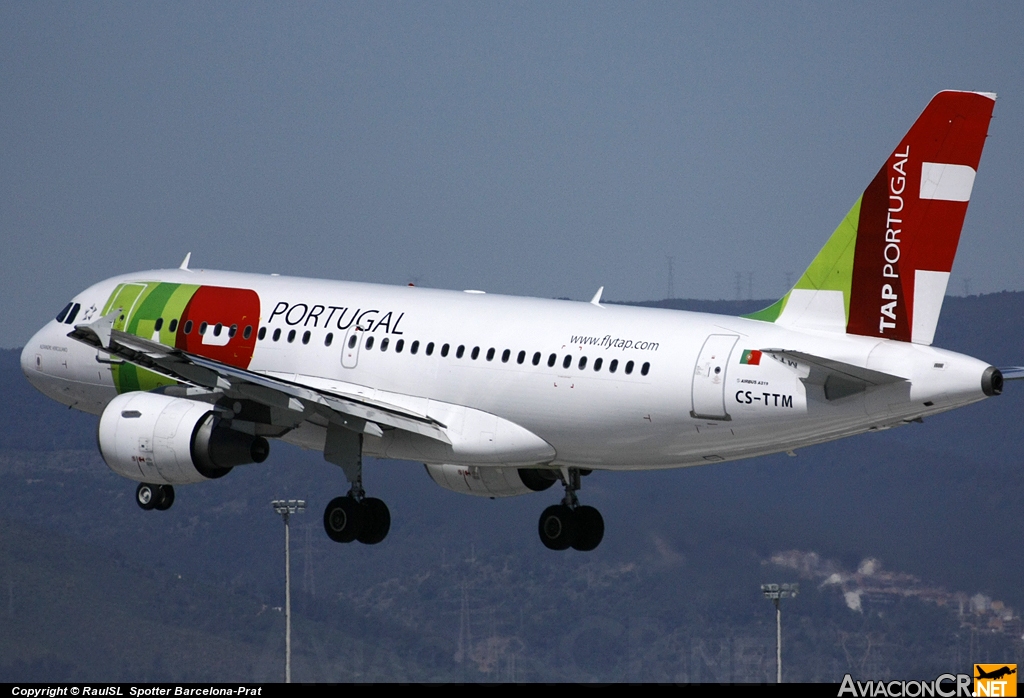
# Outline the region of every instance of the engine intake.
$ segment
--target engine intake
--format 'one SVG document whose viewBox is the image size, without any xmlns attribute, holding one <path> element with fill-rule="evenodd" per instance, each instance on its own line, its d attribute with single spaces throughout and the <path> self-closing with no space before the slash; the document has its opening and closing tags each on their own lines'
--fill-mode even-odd
<svg viewBox="0 0 1024 698">
<path fill-rule="evenodd" d="M 100 418 L 98 433 L 99 449 L 107 465 L 118 474 L 137 481 L 159 484 L 188 484 L 222 477 L 237 465 L 263 462 L 269 454 L 269 444 L 264 438 L 235 431 L 222 422 L 208 404 L 154 393 L 130 392 L 114 398 L 104 410 Z"/>
</svg>

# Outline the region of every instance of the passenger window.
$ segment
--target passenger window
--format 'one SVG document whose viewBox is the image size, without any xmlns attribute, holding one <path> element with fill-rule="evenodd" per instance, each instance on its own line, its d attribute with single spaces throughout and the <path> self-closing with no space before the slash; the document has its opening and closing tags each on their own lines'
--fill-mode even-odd
<svg viewBox="0 0 1024 698">
<path fill-rule="evenodd" d="M 63 323 L 74 303 L 70 302 L 57 314 L 56 319 L 59 323 Z"/>
<path fill-rule="evenodd" d="M 209 325 L 205 322 L 201 322 L 199 329 L 199 333 L 201 336 L 204 335 Z"/>
<path fill-rule="evenodd" d="M 650 366 L 650 362 L 646 362 L 642 365 L 641 369 L 641 373 L 643 376 L 647 376 L 649 372 Z"/>
<path fill-rule="evenodd" d="M 274 330 L 272 337 L 273 341 L 275 342 L 279 341 L 279 340 L 281 336 L 281 330 L 282 329 L 278 328 Z"/>
<path fill-rule="evenodd" d="M 160 331 L 163 325 L 163 318 L 159 318 L 155 321 L 154 326 L 154 331 Z"/>
<path fill-rule="evenodd" d="M 634 362 L 632 360 L 627 362 L 625 368 L 625 372 L 627 375 L 631 374 L 634 366 Z"/>
<path fill-rule="evenodd" d="M 611 373 L 615 373 L 617 369 L 618 365 L 618 359 L 614 359 L 610 362 L 609 367 L 609 372 Z"/>
<path fill-rule="evenodd" d="M 228 334 L 229 338 L 233 338 L 236 335 L 238 326 L 236 324 L 232 324 L 229 329 Z"/>
<path fill-rule="evenodd" d="M 579 359 L 578 366 L 579 370 L 584 370 L 587 364 L 587 357 L 584 356 Z"/>
<path fill-rule="evenodd" d="M 568 369 L 570 366 L 572 361 L 572 357 L 570 355 L 566 355 L 563 360 L 562 364 L 564 369 Z"/>
<path fill-rule="evenodd" d="M 331 346 L 331 345 L 333 341 L 333 333 L 328 333 L 325 338 L 325 346 L 327 347 Z"/>
<path fill-rule="evenodd" d="M 243 333 L 243 338 L 244 340 L 248 340 L 251 336 L 252 332 L 252 327 L 251 325 L 247 325 L 244 330 Z"/>
<path fill-rule="evenodd" d="M 478 358 L 480 352 L 480 348 L 475 346 L 471 353 L 471 357 L 474 361 Z"/>
<path fill-rule="evenodd" d="M 448 344 L 444 344 L 441 349 L 440 353 L 442 357 L 447 357 L 447 356 L 449 352 L 449 346 Z"/>
<path fill-rule="evenodd" d="M 502 361 L 503 363 L 507 363 L 510 357 L 510 350 L 507 349 L 503 351 L 502 357 Z"/>
<path fill-rule="evenodd" d="M 460 359 L 463 357 L 465 348 L 464 345 L 460 345 L 457 349 L 456 354 L 456 358 Z"/>
<path fill-rule="evenodd" d="M 603 359 L 599 357 L 599 358 L 595 360 L 593 367 L 595 371 L 600 371 L 601 367 L 603 363 Z"/>
<path fill-rule="evenodd" d="M 193 321 L 189 320 L 185 322 L 184 328 L 184 332 L 186 335 L 190 334 L 193 326 Z"/>
<path fill-rule="evenodd" d="M 523 364 L 525 360 L 526 352 L 521 350 L 518 355 L 517 358 L 517 363 L 519 364 Z"/>
<path fill-rule="evenodd" d="M 417 354 L 420 342 L 418 340 L 414 340 L 410 346 L 410 353 L 414 355 Z"/>
<path fill-rule="evenodd" d="M 539 365 L 539 364 L 541 357 L 541 353 L 539 352 L 535 352 L 532 359 L 532 364 L 535 366 Z"/>
<path fill-rule="evenodd" d="M 383 352 L 387 351 L 390 341 L 388 337 L 384 337 L 381 342 L 380 346 L 380 350 Z"/>
<path fill-rule="evenodd" d="M 213 334 L 215 337 L 219 337 L 221 333 L 222 329 L 222 323 L 218 323 L 214 326 L 213 330 Z"/>
<path fill-rule="evenodd" d="M 434 342 L 429 342 L 431 343 L 428 343 L 425 351 L 426 355 L 431 356 L 433 352 L 434 346 Z"/>
<path fill-rule="evenodd" d="M 557 358 L 556 354 L 552 353 L 548 358 L 547 365 L 550 367 L 554 367 L 555 364 L 557 360 Z"/>
<path fill-rule="evenodd" d="M 169 324 L 168 328 L 169 332 L 173 333 L 176 332 L 178 321 L 177 319 L 172 319 Z"/>
<path fill-rule="evenodd" d="M 309 343 L 311 336 L 311 332 L 307 330 L 303 334 L 302 338 L 302 342 L 305 346 Z"/>
<path fill-rule="evenodd" d="M 258 340 L 264 340 L 266 336 L 266 327 L 261 327 L 258 332 L 257 334 Z"/>
<path fill-rule="evenodd" d="M 294 340 L 296 335 L 296 330 L 292 329 L 293 330 L 290 330 L 287 337 L 287 341 L 291 344 Z"/>
<path fill-rule="evenodd" d="M 369 350 L 370 349 L 372 349 L 374 342 L 374 338 L 371 334 L 370 336 L 368 336 L 365 342 L 365 348 Z"/>
<path fill-rule="evenodd" d="M 400 353 L 403 351 L 404 345 L 404 339 L 399 339 L 396 343 L 395 349 L 396 353 Z"/>
<path fill-rule="evenodd" d="M 353 334 L 352 336 L 351 334 L 348 344 L 348 348 L 353 348 L 356 346 L 358 339 L 357 335 Z"/>
<path fill-rule="evenodd" d="M 495 354 L 495 350 L 494 348 L 490 348 L 487 353 L 486 356 L 486 360 L 488 361 L 492 361 Z"/>
</svg>

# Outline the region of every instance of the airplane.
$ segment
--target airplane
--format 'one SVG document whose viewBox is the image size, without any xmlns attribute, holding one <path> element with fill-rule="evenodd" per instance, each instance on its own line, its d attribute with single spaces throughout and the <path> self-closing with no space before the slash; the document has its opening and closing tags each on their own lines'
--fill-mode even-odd
<svg viewBox="0 0 1024 698">
<path fill-rule="evenodd" d="M 419 461 L 437 485 L 460 493 L 496 498 L 544 491 L 559 482 L 565 496 L 541 512 L 538 537 L 551 550 L 594 550 L 605 535 L 600 511 L 579 501 L 582 478 L 591 472 L 678 468 L 756 457 L 906 424 L 1002 393 L 1004 379 L 1024 378 L 1024 368 L 999 369 L 983 361 L 931 346 L 995 101 L 992 93 L 945 91 L 934 96 L 791 290 L 774 304 L 751 315 L 736 317 L 601 303 L 603 286 L 589 302 L 513 297 L 472 290 L 458 291 L 192 269 L 189 254 L 178 268 L 131 273 L 102 281 L 79 293 L 27 343 L 21 356 L 22 370 L 36 389 L 64 404 L 99 416 L 98 448 L 111 470 L 138 483 L 135 500 L 142 509 L 168 510 L 176 486 L 220 478 L 236 467 L 265 461 L 272 438 L 317 451 L 343 471 L 351 489 L 330 501 L 324 512 L 325 531 L 334 542 L 380 543 L 390 530 L 391 515 L 383 500 L 367 496 L 362 483 L 363 456 Z"/>
<path fill-rule="evenodd" d="M 987 672 L 976 665 L 977 674 L 976 679 L 989 679 L 998 680 L 1016 673 L 1016 668 L 1011 668 L 1007 664 L 990 672 Z"/>
</svg>

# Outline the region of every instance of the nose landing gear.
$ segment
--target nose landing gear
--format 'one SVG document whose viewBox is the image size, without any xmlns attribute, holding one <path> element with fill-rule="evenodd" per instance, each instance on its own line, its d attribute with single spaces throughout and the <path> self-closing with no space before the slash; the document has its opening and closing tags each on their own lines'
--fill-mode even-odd
<svg viewBox="0 0 1024 698">
<path fill-rule="evenodd" d="M 175 498 L 173 486 L 169 485 L 157 485 L 146 483 L 141 483 L 138 487 L 136 493 L 136 503 L 144 510 L 151 510 L 155 509 L 161 511 L 169 509 L 173 503 Z"/>
<path fill-rule="evenodd" d="M 566 493 L 561 504 L 551 506 L 544 510 L 539 521 L 538 530 L 541 541 L 548 548 L 554 550 L 564 550 L 570 547 L 580 551 L 590 551 L 596 548 L 603 538 L 604 530 L 603 518 L 596 508 L 589 506 L 581 506 L 575 493 L 580 487 L 580 469 L 569 467 L 567 476 L 562 477 Z"/>
</svg>

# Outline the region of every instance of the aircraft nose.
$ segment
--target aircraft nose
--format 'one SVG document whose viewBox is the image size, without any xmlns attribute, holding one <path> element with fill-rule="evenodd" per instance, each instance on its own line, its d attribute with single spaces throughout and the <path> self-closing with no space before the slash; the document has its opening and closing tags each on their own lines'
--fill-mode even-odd
<svg viewBox="0 0 1024 698">
<path fill-rule="evenodd" d="M 32 382 L 35 374 L 41 370 L 41 358 L 39 354 L 40 336 L 43 332 L 43 329 L 34 334 L 32 338 L 27 342 L 22 351 L 20 359 L 21 367 L 23 374 Z"/>
<path fill-rule="evenodd" d="M 54 330 L 48 324 L 36 332 L 23 348 L 20 359 L 22 372 L 31 384 L 37 389 L 47 394 L 46 386 L 52 376 L 48 376 L 47 369 L 44 347 L 53 343 L 51 339 Z"/>
</svg>

